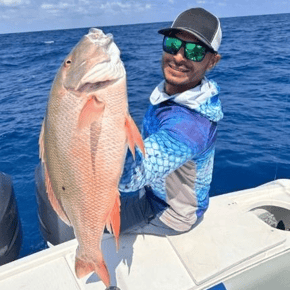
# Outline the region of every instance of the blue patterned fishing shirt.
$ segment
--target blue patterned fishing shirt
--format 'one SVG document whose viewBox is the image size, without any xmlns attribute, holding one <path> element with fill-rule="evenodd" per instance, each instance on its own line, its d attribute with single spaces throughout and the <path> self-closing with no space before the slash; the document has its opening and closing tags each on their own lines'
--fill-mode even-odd
<svg viewBox="0 0 290 290">
<path fill-rule="evenodd" d="M 217 123 L 223 116 L 221 104 L 219 97 L 219 88 L 215 82 L 204 79 L 200 88 L 196 88 L 185 95 L 167 96 L 162 90 L 162 85 L 159 85 L 159 91 L 155 88 L 155 93 L 162 94 L 161 99 L 157 96 L 159 100 L 150 105 L 143 120 L 143 128 L 142 132 L 146 155 L 143 157 L 137 148 L 135 161 L 129 151 L 127 155 L 122 176 L 119 185 L 120 194 L 141 190 L 151 194 L 162 200 L 164 205 L 160 206 L 160 202 L 155 210 L 163 223 L 177 231 L 186 231 L 190 229 L 209 207 L 209 190 L 212 177 L 217 131 Z"/>
</svg>

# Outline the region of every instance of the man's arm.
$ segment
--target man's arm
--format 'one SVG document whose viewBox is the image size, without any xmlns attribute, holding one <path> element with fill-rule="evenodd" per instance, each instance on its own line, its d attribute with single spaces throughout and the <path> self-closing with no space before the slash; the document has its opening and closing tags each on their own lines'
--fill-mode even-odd
<svg viewBox="0 0 290 290">
<path fill-rule="evenodd" d="M 124 192 L 135 191 L 147 185 L 152 184 L 158 180 L 163 179 L 170 173 L 178 168 L 194 156 L 192 148 L 169 135 L 166 130 L 160 130 L 156 133 L 151 135 L 147 138 L 144 141 L 146 155 L 144 158 L 138 149 L 136 151 L 136 158 L 134 161 L 132 154 L 128 152 L 122 176 L 119 185 L 119 190 Z"/>
</svg>

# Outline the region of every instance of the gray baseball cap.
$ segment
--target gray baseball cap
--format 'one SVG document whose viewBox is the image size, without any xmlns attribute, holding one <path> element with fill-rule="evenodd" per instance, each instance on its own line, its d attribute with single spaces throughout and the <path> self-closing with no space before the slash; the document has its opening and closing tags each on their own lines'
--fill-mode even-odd
<svg viewBox="0 0 290 290">
<path fill-rule="evenodd" d="M 170 28 L 165 28 L 158 31 L 158 33 L 165 35 L 169 35 L 176 32 L 181 31 L 185 31 L 191 33 L 210 48 L 216 52 L 217 52 L 220 46 L 222 37 L 222 32 L 220 23 L 219 18 L 202 8 L 191 8 L 181 13 L 177 17 L 173 22 Z"/>
</svg>

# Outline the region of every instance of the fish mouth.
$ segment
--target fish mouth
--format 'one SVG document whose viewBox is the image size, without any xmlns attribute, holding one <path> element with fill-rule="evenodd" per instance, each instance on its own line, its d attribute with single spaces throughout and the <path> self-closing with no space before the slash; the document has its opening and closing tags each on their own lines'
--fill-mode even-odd
<svg viewBox="0 0 290 290">
<path fill-rule="evenodd" d="M 106 46 L 113 42 L 113 36 L 111 33 L 105 34 L 101 29 L 95 28 L 90 28 L 88 34 L 86 35 L 90 40 L 92 42 L 95 44 L 101 45 L 102 46 Z"/>
<path fill-rule="evenodd" d="M 65 86 L 65 89 L 71 92 L 78 93 L 90 93 L 98 90 L 107 88 L 109 86 L 113 85 L 121 79 L 125 77 L 126 73 L 123 64 L 120 59 L 114 62 L 110 61 L 105 61 L 97 64 L 86 73 L 78 83 L 75 87 Z"/>
<path fill-rule="evenodd" d="M 94 45 L 102 47 L 105 55 L 103 61 L 99 62 L 86 73 L 82 78 L 77 86 L 76 90 L 81 92 L 89 90 L 95 90 L 107 87 L 109 85 L 111 85 L 126 75 L 125 69 L 123 64 L 120 58 L 120 51 L 116 45 L 113 40 L 113 36 L 110 34 L 105 35 L 100 29 L 91 28 L 87 36 Z"/>
<path fill-rule="evenodd" d="M 76 82 L 72 81 L 68 81 L 64 86 L 66 90 L 76 93 L 91 92 L 105 88 L 113 84 L 126 76 L 125 68 L 120 58 L 120 51 L 114 42 L 112 34 L 105 34 L 100 30 L 92 27 L 87 35 L 85 35 L 84 42 L 91 52 L 94 52 L 89 56 L 91 61 L 84 60 L 80 65 L 70 72 L 72 78 L 76 78 Z"/>
</svg>

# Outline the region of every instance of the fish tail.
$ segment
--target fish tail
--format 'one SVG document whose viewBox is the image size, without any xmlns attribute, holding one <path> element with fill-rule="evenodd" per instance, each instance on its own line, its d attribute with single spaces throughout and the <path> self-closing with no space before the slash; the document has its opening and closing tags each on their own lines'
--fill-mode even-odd
<svg viewBox="0 0 290 290">
<path fill-rule="evenodd" d="M 117 189 L 116 197 L 116 201 L 115 199 L 114 205 L 110 213 L 106 222 L 106 227 L 112 234 L 112 231 L 115 237 L 116 243 L 117 252 L 119 248 L 119 243 L 120 225 L 120 202 L 119 193 Z"/>
<path fill-rule="evenodd" d="M 91 272 L 95 272 L 108 288 L 110 285 L 110 276 L 107 267 L 103 258 L 102 254 L 100 252 L 101 256 L 101 259 L 96 263 L 85 261 L 80 258 L 76 258 L 75 265 L 75 270 L 77 278 L 81 279 Z"/>
<path fill-rule="evenodd" d="M 128 114 L 126 118 L 125 125 L 126 132 L 127 138 L 127 142 L 134 158 L 135 158 L 135 145 L 137 145 L 141 151 L 144 157 L 145 155 L 145 149 L 142 137 L 139 131 L 139 130 L 131 116 Z"/>
</svg>

